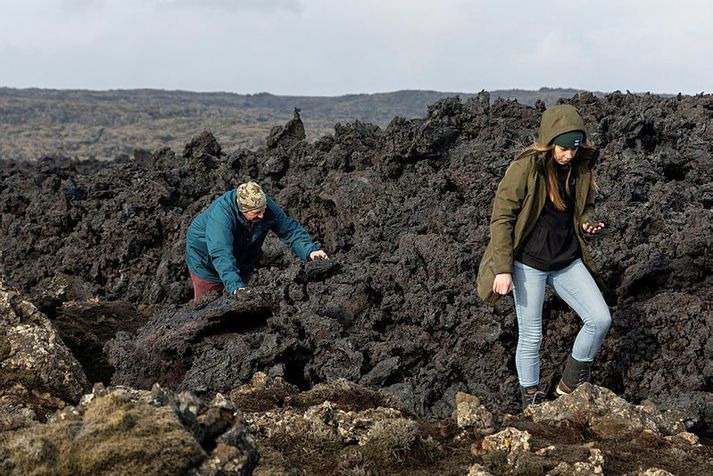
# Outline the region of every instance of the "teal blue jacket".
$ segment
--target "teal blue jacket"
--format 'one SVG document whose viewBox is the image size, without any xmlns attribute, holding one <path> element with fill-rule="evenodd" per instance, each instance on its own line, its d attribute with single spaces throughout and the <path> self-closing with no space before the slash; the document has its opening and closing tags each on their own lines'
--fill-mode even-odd
<svg viewBox="0 0 713 476">
<path fill-rule="evenodd" d="M 298 222 L 290 217 L 268 196 L 264 218 L 254 224 L 251 231 L 245 218 L 238 208 L 236 201 L 236 190 L 231 190 L 216 199 L 209 207 L 194 218 L 188 230 L 186 241 L 186 260 L 190 272 L 200 278 L 210 282 L 222 282 L 227 292 L 231 293 L 236 289 L 245 287 L 245 283 L 250 276 L 258 259 L 262 253 L 262 245 L 267 234 L 271 229 L 302 260 L 307 261 L 311 252 L 318 250 L 311 237 Z"/>
</svg>

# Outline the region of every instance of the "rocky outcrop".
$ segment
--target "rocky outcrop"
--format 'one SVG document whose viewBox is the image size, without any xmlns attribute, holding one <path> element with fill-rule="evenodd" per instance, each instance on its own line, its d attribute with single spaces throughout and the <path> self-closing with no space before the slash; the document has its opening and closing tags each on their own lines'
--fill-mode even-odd
<svg viewBox="0 0 713 476">
<path fill-rule="evenodd" d="M 299 341 L 294 337 L 264 332 L 277 305 L 274 295 L 251 288 L 234 298 L 223 298 L 193 306 L 171 306 L 154 315 L 135 337 L 126 332 L 120 332 L 106 347 L 109 362 L 115 370 L 112 381 L 116 384 L 148 389 L 155 383 L 179 390 L 190 390 L 200 393 L 220 391 L 227 392 L 248 380 L 260 368 L 267 364 L 285 367 L 292 364 L 293 353 L 300 349 Z"/>
<path fill-rule="evenodd" d="M 85 375 L 80 365 L 60 338 L 57 331 L 46 316 L 20 294 L 7 288 L 0 281 L 0 430 L 18 428 L 39 420 L 43 422 L 48 413 L 60 408 L 71 402 L 76 403 L 89 386 Z"/>
<path fill-rule="evenodd" d="M 666 418 L 652 408 L 642 408 L 613 400 L 606 390 L 587 385 L 574 394 L 554 402 L 531 406 L 522 418 L 491 414 L 475 395 L 459 394 L 454 405 L 458 410 L 451 418 L 437 421 L 420 419 L 388 394 L 341 379 L 303 392 L 280 377 L 257 373 L 246 383 L 232 390 L 228 396 L 218 394 L 208 402 L 187 391 L 175 393 L 156 385 L 149 391 L 98 385 L 76 405 L 68 405 L 51 415 L 45 423 L 0 431 L 0 466 L 4 474 L 173 474 L 246 476 L 252 474 L 412 474 L 416 473 L 489 475 L 494 474 L 574 475 L 595 474 L 706 474 L 713 470 L 713 449 L 700 444 L 693 434 L 683 432 L 664 437 Z M 622 432 L 619 439 L 599 429 L 613 427 L 600 422 L 622 421 L 632 417 L 634 432 Z M 572 406 L 576 399 L 581 412 Z"/>
<path fill-rule="evenodd" d="M 4 474 L 13 475 L 36 474 L 145 474 L 250 475 L 259 458 L 254 441 L 235 414 L 236 409 L 228 403 L 215 401 L 207 405 L 189 394 L 174 396 L 157 386 L 151 391 L 136 391 L 125 388 L 104 388 L 98 385 L 92 394 L 87 394 L 79 405 L 65 408 L 53 416 L 48 423 L 14 431 L 0 433 L 0 463 Z"/>
<path fill-rule="evenodd" d="M 554 423 L 566 421 L 585 427 L 600 438 L 629 438 L 646 431 L 662 436 L 676 435 L 686 431 L 683 413 L 669 411 L 662 414 L 653 404 L 643 405 L 632 405 L 605 388 L 594 386 L 588 383 L 581 386 L 574 391 L 551 402 L 530 406 L 524 411 L 524 415 L 539 423 Z"/>
<path fill-rule="evenodd" d="M 134 332 L 144 324 L 146 320 L 132 304 L 122 301 L 107 301 L 85 300 L 66 302 L 60 307 L 55 310 L 55 315 L 51 320 L 52 324 L 56 327 L 61 338 L 81 365 L 89 381 L 96 382 L 109 383 L 114 372 L 114 368 L 109 363 L 103 349 L 104 345 L 120 331 L 127 332 Z"/>
<path fill-rule="evenodd" d="M 517 331 L 511 300 L 494 310 L 478 301 L 473 291 L 476 269 L 489 236 L 489 217 L 494 188 L 517 150 L 531 142 L 542 109 L 479 97 L 464 102 L 452 97 L 432 105 L 422 119 L 395 118 L 385 129 L 358 122 L 338 126 L 333 134 L 311 143 L 305 141 L 299 116 L 271 136 L 269 147 L 224 153 L 210 133 L 201 135 L 180 155 L 166 148 L 114 163 L 78 162 L 47 158 L 32 166 L 2 163 L 0 197 L 0 262 L 6 281 L 37 297 L 58 272 L 75 278 L 76 285 L 101 300 L 157 305 L 155 314 L 142 330 L 125 329 L 106 349 L 117 369 L 113 380 L 149 388 L 157 380 L 174 389 L 191 389 L 206 397 L 244 383 L 258 370 L 303 389 L 342 378 L 382 388 L 400 399 L 414 415 L 447 418 L 453 414 L 455 394 L 469 392 L 496 413 L 518 409 L 517 385 L 511 365 Z M 713 260 L 710 253 L 713 153 L 713 97 L 706 95 L 665 98 L 616 93 L 601 97 L 583 93 L 564 101 L 580 109 L 590 130 L 588 137 L 602 152 L 595 170 L 599 187 L 598 214 L 608 223 L 604 233 L 590 240 L 590 248 L 612 309 L 613 325 L 594 367 L 594 380 L 633 402 L 670 400 L 671 396 L 711 389 L 713 351 L 710 344 Z M 265 256 L 250 285 L 257 295 L 270 297 L 253 328 L 234 327 L 232 316 L 243 316 L 248 304 L 219 299 L 208 308 L 187 308 L 191 290 L 183 257 L 183 237 L 191 219 L 216 196 L 248 177 L 256 180 L 330 252 L 334 266 L 319 270 L 299 262 L 276 239 L 266 242 Z M 545 349 L 541 367 L 544 385 L 556 383 L 581 321 L 558 297 L 548 293 L 545 300 Z M 694 423 L 698 432 L 710 431 L 708 410 L 699 404 Z"/>
<path fill-rule="evenodd" d="M 489 434 L 494 432 L 493 414 L 482 404 L 477 396 L 467 394 L 462 392 L 457 392 L 455 399 L 456 406 L 454 414 L 458 427 L 461 428 L 474 429 L 483 434 Z"/>
<path fill-rule="evenodd" d="M 255 437 L 263 451 L 259 469 L 267 474 L 291 474 L 295 467 L 308 474 L 358 473 L 379 474 L 385 472 L 408 472 L 409 468 L 422 467 L 443 451 L 440 443 L 431 436 L 414 417 L 404 410 L 398 402 L 388 395 L 342 380 L 319 385 L 305 392 L 300 392 L 280 378 L 271 378 L 259 372 L 250 382 L 231 393 L 231 399 L 246 410 L 244 416 L 247 427 Z M 262 401 L 258 412 L 252 402 Z"/>
</svg>

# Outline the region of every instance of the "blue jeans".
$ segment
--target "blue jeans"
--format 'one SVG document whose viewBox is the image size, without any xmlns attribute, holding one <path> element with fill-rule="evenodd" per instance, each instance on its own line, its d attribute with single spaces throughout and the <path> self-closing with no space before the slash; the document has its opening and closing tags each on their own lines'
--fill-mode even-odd
<svg viewBox="0 0 713 476">
<path fill-rule="evenodd" d="M 549 284 L 554 290 L 580 317 L 584 324 L 576 337 L 571 356 L 578 361 L 591 362 L 599 350 L 611 323 L 610 312 L 594 280 L 579 258 L 565 268 L 557 271 L 541 271 L 516 261 L 513 264 L 513 293 L 519 329 L 516 356 L 516 366 L 520 384 L 524 387 L 537 386 L 540 378 L 539 355 L 542 338 L 542 310 L 545 292 L 545 284 Z"/>
</svg>

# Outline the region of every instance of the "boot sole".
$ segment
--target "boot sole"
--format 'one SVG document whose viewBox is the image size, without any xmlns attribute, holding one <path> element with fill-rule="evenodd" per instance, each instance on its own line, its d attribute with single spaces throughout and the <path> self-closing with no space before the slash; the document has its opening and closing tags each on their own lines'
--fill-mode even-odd
<svg viewBox="0 0 713 476">
<path fill-rule="evenodd" d="M 567 389 L 566 385 L 565 387 L 561 381 L 557 386 L 555 390 L 555 394 L 559 397 L 560 396 L 566 395 L 572 392 L 572 390 L 568 391 L 565 389 Z"/>
</svg>

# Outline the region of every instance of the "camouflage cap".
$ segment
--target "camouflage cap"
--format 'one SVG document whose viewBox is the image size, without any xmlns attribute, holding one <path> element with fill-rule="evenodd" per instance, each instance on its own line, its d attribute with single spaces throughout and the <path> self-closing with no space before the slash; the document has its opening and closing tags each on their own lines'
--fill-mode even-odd
<svg viewBox="0 0 713 476">
<path fill-rule="evenodd" d="M 266 206 L 266 196 L 261 187 L 256 183 L 251 181 L 238 185 L 236 193 L 236 199 L 238 207 L 241 212 L 248 212 L 260 209 Z"/>
</svg>

